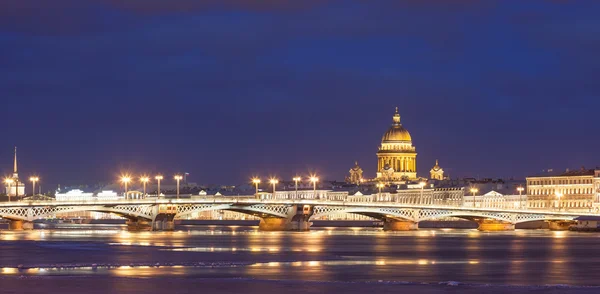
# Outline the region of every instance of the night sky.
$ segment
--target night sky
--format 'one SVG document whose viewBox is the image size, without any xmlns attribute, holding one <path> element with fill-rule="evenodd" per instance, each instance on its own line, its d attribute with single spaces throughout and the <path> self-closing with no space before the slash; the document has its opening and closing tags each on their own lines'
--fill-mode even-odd
<svg viewBox="0 0 600 294">
<path fill-rule="evenodd" d="M 597 115 L 600 107 L 600 1 L 398 1 L 304 1 L 91 0 L 0 0 L 0 91 L 3 127 L 0 143 L 0 172 L 11 173 L 13 145 L 18 145 L 21 177 L 39 174 L 44 185 L 91 183 L 114 180 L 121 171 L 161 173 L 169 177 L 176 172 L 190 172 L 190 181 L 205 184 L 240 184 L 255 175 L 285 178 L 316 171 L 322 178 L 342 180 L 357 159 L 368 177 L 375 176 L 377 146 L 392 121 L 393 109 L 398 105 L 404 126 L 410 131 L 417 150 L 419 176 L 427 176 L 436 158 L 451 177 L 524 177 L 548 168 L 561 169 L 597 166 L 600 141 Z"/>
</svg>

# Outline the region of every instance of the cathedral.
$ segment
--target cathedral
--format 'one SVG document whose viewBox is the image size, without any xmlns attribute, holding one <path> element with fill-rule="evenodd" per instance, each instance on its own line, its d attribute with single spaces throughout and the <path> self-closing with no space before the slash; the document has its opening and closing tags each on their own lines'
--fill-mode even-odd
<svg viewBox="0 0 600 294">
<path fill-rule="evenodd" d="M 410 133 L 405 129 L 401 123 L 397 107 L 392 122 L 392 124 L 382 138 L 381 144 L 377 153 L 378 162 L 377 175 L 377 180 L 385 182 L 397 182 L 417 179 L 416 162 L 417 153 L 415 148 L 412 143 L 412 139 Z"/>
<path fill-rule="evenodd" d="M 417 165 L 416 161 L 417 155 L 416 149 L 412 142 L 412 137 L 406 128 L 402 125 L 397 106 L 395 112 L 392 118 L 392 123 L 388 130 L 384 133 L 379 150 L 376 154 L 378 159 L 377 166 L 377 173 L 376 178 L 366 181 L 372 181 L 399 184 L 419 180 L 417 173 Z M 345 179 L 349 183 L 358 184 L 366 180 L 362 179 L 363 171 L 356 162 L 354 167 L 349 170 L 350 176 Z M 430 178 L 433 180 L 444 180 L 444 172 L 437 162 L 430 172 Z"/>
</svg>

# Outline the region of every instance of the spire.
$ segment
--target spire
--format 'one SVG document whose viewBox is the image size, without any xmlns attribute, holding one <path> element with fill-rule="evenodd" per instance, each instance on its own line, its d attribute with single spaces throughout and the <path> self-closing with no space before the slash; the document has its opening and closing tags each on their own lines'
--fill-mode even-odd
<svg viewBox="0 0 600 294">
<path fill-rule="evenodd" d="M 400 116 L 398 111 L 398 107 L 395 108 L 395 113 L 393 119 L 394 125 L 399 125 L 400 123 Z"/>
<path fill-rule="evenodd" d="M 15 145 L 14 154 L 14 174 L 17 174 L 18 171 L 17 166 L 17 148 Z"/>
<path fill-rule="evenodd" d="M 436 159 L 436 164 L 434 165 L 439 166 L 438 159 Z"/>
</svg>

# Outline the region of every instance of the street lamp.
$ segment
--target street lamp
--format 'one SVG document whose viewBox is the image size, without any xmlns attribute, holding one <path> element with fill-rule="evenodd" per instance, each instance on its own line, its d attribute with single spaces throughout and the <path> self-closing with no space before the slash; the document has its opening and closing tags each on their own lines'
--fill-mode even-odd
<svg viewBox="0 0 600 294">
<path fill-rule="evenodd" d="M 11 193 L 11 185 L 16 182 L 11 178 L 5 178 L 4 181 L 5 185 L 6 183 L 8 188 L 8 194 L 7 192 L 8 198 L 8 202 L 11 202 L 11 197 L 10 199 Z"/>
<path fill-rule="evenodd" d="M 146 176 L 142 176 L 140 179 L 140 180 L 143 184 L 143 196 L 145 199 L 146 195 L 146 186 L 150 179 Z"/>
<path fill-rule="evenodd" d="M 385 185 L 386 184 L 381 183 L 377 183 L 376 186 L 377 187 L 379 191 L 378 196 L 379 199 L 377 200 L 381 200 L 381 192 L 383 187 L 384 189 Z"/>
<path fill-rule="evenodd" d="M 564 196 L 563 194 L 557 191 L 556 193 L 555 191 L 555 194 L 558 199 L 558 211 L 562 210 L 561 209 L 561 197 Z"/>
<path fill-rule="evenodd" d="M 123 176 L 121 177 L 121 181 L 124 185 L 125 189 L 125 199 L 127 199 L 128 185 L 129 182 L 131 182 L 131 177 L 129 176 Z"/>
<path fill-rule="evenodd" d="M 177 199 L 179 199 L 179 197 L 180 189 L 179 191 L 180 182 L 183 178 L 183 176 L 179 175 L 175 175 L 174 178 L 177 182 Z"/>
<path fill-rule="evenodd" d="M 314 199 L 317 199 L 316 190 L 316 184 L 319 180 L 319 178 L 313 175 L 314 176 L 312 176 L 308 179 L 313 183 L 313 187 Z"/>
<path fill-rule="evenodd" d="M 476 188 L 471 188 L 470 191 L 472 193 L 473 199 L 473 208 L 475 208 L 475 195 L 478 191 L 478 189 Z"/>
<path fill-rule="evenodd" d="M 293 178 L 293 179 L 295 183 L 295 198 L 298 199 L 298 182 L 301 181 L 301 177 L 296 176 L 296 177 Z"/>
<path fill-rule="evenodd" d="M 518 190 L 520 196 L 519 199 L 521 209 L 523 209 L 522 193 L 524 190 L 525 189 L 521 186 L 520 185 L 517 189 L 517 192 Z"/>
<path fill-rule="evenodd" d="M 271 178 L 269 181 L 270 185 L 271 184 L 273 188 L 272 197 L 272 199 L 275 199 L 276 190 L 276 186 L 279 182 L 278 179 L 274 178 Z"/>
<path fill-rule="evenodd" d="M 419 202 L 419 204 L 423 204 L 422 203 L 423 196 L 424 186 L 427 184 L 423 181 L 422 180 L 419 184 L 419 185 L 421 188 L 421 192 Z"/>
<path fill-rule="evenodd" d="M 262 181 L 258 178 L 254 178 L 253 177 L 252 182 L 255 186 L 255 196 L 258 200 L 258 193 L 259 185 L 261 182 Z"/>
<path fill-rule="evenodd" d="M 29 180 L 32 182 L 32 196 L 36 195 L 35 194 L 35 185 L 38 180 L 39 182 L 39 177 L 37 177 L 33 176 L 32 178 L 31 176 Z"/>
<path fill-rule="evenodd" d="M 163 176 L 161 175 L 157 175 L 156 177 L 155 175 L 155 180 L 157 180 L 157 198 L 161 197 L 160 196 L 160 182 L 163 178 Z"/>
</svg>

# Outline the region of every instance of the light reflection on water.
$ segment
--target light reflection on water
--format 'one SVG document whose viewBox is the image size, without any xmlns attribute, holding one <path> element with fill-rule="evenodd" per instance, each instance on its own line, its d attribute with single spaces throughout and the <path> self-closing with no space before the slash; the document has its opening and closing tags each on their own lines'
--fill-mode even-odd
<svg viewBox="0 0 600 294">
<path fill-rule="evenodd" d="M 243 277 L 273 279 L 330 280 L 358 281 L 387 280 L 425 282 L 452 281 L 524 285 L 554 284 L 598 285 L 597 277 L 600 273 L 600 257 L 595 256 L 599 235 L 567 232 L 533 231 L 496 232 L 492 233 L 469 230 L 440 229 L 411 232 L 389 232 L 368 228 L 350 228 L 346 229 L 326 228 L 305 232 L 258 232 L 255 227 L 222 226 L 200 227 L 189 227 L 173 232 L 130 232 L 119 230 L 39 230 L 22 232 L 0 231 L 0 251 L 0 275 L 102 275 L 132 277 L 182 276 L 187 277 Z"/>
</svg>

